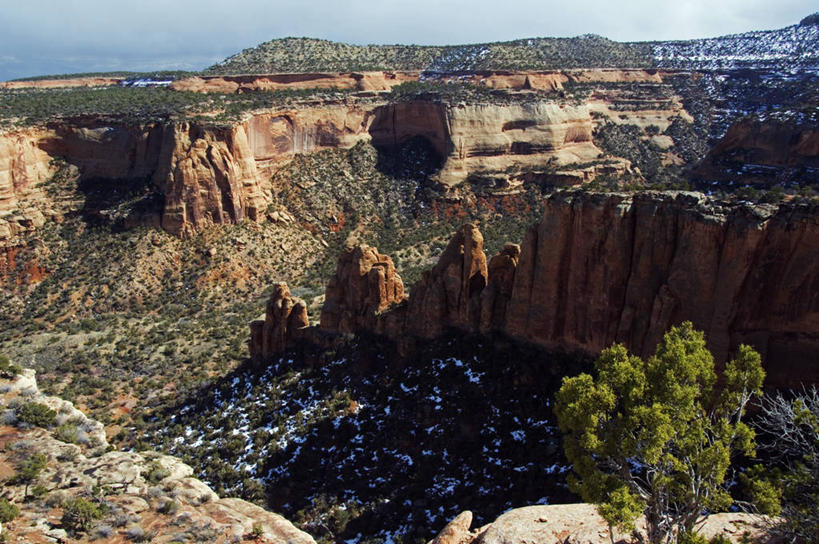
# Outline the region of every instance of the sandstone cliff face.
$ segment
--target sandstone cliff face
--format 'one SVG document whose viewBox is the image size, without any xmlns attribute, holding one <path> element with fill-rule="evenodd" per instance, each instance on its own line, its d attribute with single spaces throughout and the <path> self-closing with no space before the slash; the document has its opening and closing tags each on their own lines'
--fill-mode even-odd
<svg viewBox="0 0 819 544">
<path fill-rule="evenodd" d="M 365 246 L 358 246 L 346 250 L 339 259 L 335 275 L 329 281 L 326 290 L 325 301 L 321 315 L 321 327 L 328 330 L 349 333 L 366 330 L 383 333 L 385 328 L 381 323 L 381 318 L 385 311 L 405 300 L 403 281 L 396 272 L 391 258 L 378 252 L 376 248 Z"/>
<path fill-rule="evenodd" d="M 418 80 L 419 72 L 402 72 L 370 71 L 368 72 L 333 73 L 291 73 L 256 75 L 222 76 L 190 77 L 172 82 L 171 89 L 184 91 L 230 93 L 263 90 L 298 89 L 324 88 L 351 89 L 361 91 L 388 91 L 394 86 L 407 81 Z"/>
<path fill-rule="evenodd" d="M 377 109 L 370 131 L 374 145 L 396 145 L 412 137 L 420 136 L 428 140 L 444 161 L 441 168 L 433 177 L 445 187 L 452 187 L 469 180 L 496 178 L 503 184 L 534 181 L 532 171 L 546 171 L 551 168 L 593 161 L 603 153 L 592 141 L 593 122 L 587 107 L 549 102 L 537 102 L 518 104 L 464 104 L 450 105 L 420 101 L 390 104 Z M 628 170 L 627 161 L 620 161 L 619 171 Z M 509 175 L 509 171 L 526 171 L 525 175 Z M 595 173 L 591 171 L 586 181 L 593 179 Z M 578 183 L 585 181 L 581 174 Z"/>
<path fill-rule="evenodd" d="M 347 253 L 327 291 L 328 308 L 322 318 L 323 329 L 345 332 L 368 330 L 394 337 L 435 337 L 450 327 L 471 332 L 497 331 L 542 346 L 594 354 L 618 341 L 640 356 L 649 356 L 667 329 L 687 319 L 704 332 L 717 362 L 726 361 L 741 343 L 751 344 L 762 354 L 770 386 L 786 386 L 819 381 L 815 355 L 819 349 L 819 211 L 815 205 L 751 206 L 713 202 L 700 193 L 662 192 L 615 194 L 564 192 L 547 199 L 543 220 L 529 229 L 520 247 L 509 245 L 486 264 L 481 233 L 472 225 L 465 226 L 455 236 L 436 264 L 413 288 L 407 305 L 376 304 L 366 278 L 373 259 L 388 260 L 369 247 Z M 357 268 L 346 261 L 363 264 Z"/>
<path fill-rule="evenodd" d="M 24 231 L 41 225 L 45 219 L 37 204 L 39 192 L 37 185 L 51 176 L 55 170 L 51 164 L 51 156 L 37 145 L 40 140 L 50 134 L 48 130 L 35 128 L 10 133 L 0 134 L 0 241 L 6 240 Z"/>
<path fill-rule="evenodd" d="M 295 297 L 291 297 L 287 284 L 279 283 L 274 286 L 273 292 L 268 300 L 264 318 L 251 322 L 251 337 L 249 349 L 252 356 L 257 357 L 268 358 L 277 353 L 281 353 L 299 330 L 309 326 L 305 301 Z"/>
<path fill-rule="evenodd" d="M 819 168 L 819 131 L 815 123 L 801 122 L 795 119 L 770 119 L 744 118 L 732 124 L 725 135 L 714 147 L 697 168 L 697 173 L 705 179 L 736 178 L 735 172 L 744 172 L 743 181 L 756 181 L 753 170 L 757 166 L 780 168 L 796 167 L 814 169 Z M 770 169 L 762 169 L 760 178 L 768 177 L 768 183 L 778 181 L 771 173 Z M 809 182 L 813 182 L 814 178 L 805 178 Z"/>
<path fill-rule="evenodd" d="M 548 200 L 543 220 L 526 233 L 503 331 L 542 345 L 566 347 L 594 353 L 614 342 L 622 342 L 639 355 L 649 355 L 669 327 L 687 319 L 706 332 L 708 343 L 718 361 L 724 361 L 740 343 L 750 343 L 761 352 L 769 372 L 769 382 L 783 384 L 795 379 L 818 380 L 819 370 L 809 356 L 819 348 L 819 260 L 819 226 L 816 209 L 730 206 L 724 208 L 695 193 L 653 193 L 629 195 L 560 194 Z"/>
<path fill-rule="evenodd" d="M 44 194 L 39 185 L 55 172 L 50 160 L 60 157 L 76 168 L 93 191 L 105 193 L 124 181 L 137 181 L 161 194 L 164 200 L 153 221 L 172 233 L 186 237 L 209 225 L 261 220 L 270 201 L 270 178 L 274 170 L 295 155 L 330 148 L 347 148 L 368 139 L 378 146 L 395 146 L 415 136 L 429 140 L 444 161 L 435 179 L 448 188 L 471 179 L 499 176 L 504 184 L 509 183 L 508 169 L 536 170 L 592 160 L 601 153 L 591 140 L 592 122 L 587 107 L 545 102 L 518 104 L 447 105 L 435 102 L 413 101 L 395 103 L 359 102 L 306 105 L 255 114 L 231 127 L 209 127 L 189 122 L 132 124 L 101 119 L 82 119 L 3 135 L 0 139 L 0 213 L 6 212 L 0 227 L 0 238 L 7 240 L 44 222 L 43 213 L 11 214 L 25 201 L 35 201 Z M 581 183 L 594 177 L 596 169 L 576 173 L 566 172 L 564 183 Z M 537 181 L 530 172 L 513 183 Z M 624 163 L 608 167 L 622 172 L 629 167 Z"/>
<path fill-rule="evenodd" d="M 375 71 L 332 73 L 283 73 L 190 77 L 171 82 L 171 89 L 183 91 L 230 93 L 261 90 L 332 88 L 365 91 L 388 91 L 394 86 L 404 82 L 417 81 L 422 78 L 444 81 L 464 81 L 497 89 L 510 90 L 535 90 L 556 91 L 562 89 L 565 82 L 600 83 L 636 82 L 661 83 L 663 73 L 655 71 L 612 69 L 577 70 L 525 71 L 496 70 L 448 73 L 430 73 L 418 71 Z M 67 86 L 73 84 L 98 85 L 115 83 L 119 80 L 98 78 L 77 80 L 53 80 L 60 82 L 55 84 L 50 81 L 4 83 L 0 86 Z"/>
</svg>

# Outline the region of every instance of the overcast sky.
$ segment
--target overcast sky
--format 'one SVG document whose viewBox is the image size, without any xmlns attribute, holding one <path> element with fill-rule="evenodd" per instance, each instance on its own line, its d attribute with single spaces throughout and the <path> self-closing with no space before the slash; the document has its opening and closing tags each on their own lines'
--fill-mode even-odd
<svg viewBox="0 0 819 544">
<path fill-rule="evenodd" d="M 34 75 L 114 70 L 202 69 L 234 53 L 270 39 L 291 36 L 307 36 L 359 44 L 380 43 L 453 44 L 508 40 L 527 37 L 572 36 L 591 33 L 622 41 L 699 38 L 755 30 L 779 28 L 793 24 L 816 10 L 816 0 L 559 0 L 89 0 L 3 0 L 0 9 L 0 81 Z"/>
</svg>

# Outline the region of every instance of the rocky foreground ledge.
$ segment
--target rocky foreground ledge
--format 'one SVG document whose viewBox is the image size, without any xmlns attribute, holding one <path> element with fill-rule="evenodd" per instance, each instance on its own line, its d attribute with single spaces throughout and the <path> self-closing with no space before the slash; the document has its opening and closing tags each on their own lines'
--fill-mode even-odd
<svg viewBox="0 0 819 544">
<path fill-rule="evenodd" d="M 608 544 L 613 541 L 622 544 L 635 541 L 630 535 L 616 532 L 612 540 L 608 527 L 593 505 L 585 504 L 531 506 L 510 510 L 488 525 L 470 531 L 472 513 L 468 511 L 461 513 L 446 526 L 430 544 L 516 544 L 531 543 L 554 544 Z M 743 513 L 721 513 L 704 518 L 699 526 L 700 533 L 708 538 L 721 535 L 731 542 L 769 542 L 764 536 L 765 518 Z"/>
<path fill-rule="evenodd" d="M 206 484 L 192 476 L 193 469 L 176 458 L 151 452 L 123 452 L 111 450 L 101 423 L 88 418 L 67 401 L 41 393 L 38 389 L 34 370 L 26 369 L 13 380 L 0 379 L 0 481 L 4 481 L 0 495 L 16 504 L 21 514 L 1 529 L 6 542 L 34 544 L 54 542 L 202 542 L 225 543 L 238 542 L 255 535 L 257 542 L 281 544 L 315 544 L 313 539 L 282 517 L 240 499 L 219 497 Z M 69 535 L 61 520 L 65 502 L 76 497 L 82 497 L 106 506 L 107 512 L 88 533 Z M 46 455 L 46 465 L 28 487 L 29 498 L 25 501 L 26 486 L 21 483 L 13 486 L 9 479 L 19 472 L 21 462 L 37 453 Z M 32 403 L 43 404 L 56 412 L 56 425 L 46 428 L 17 421 L 23 407 Z"/>
</svg>

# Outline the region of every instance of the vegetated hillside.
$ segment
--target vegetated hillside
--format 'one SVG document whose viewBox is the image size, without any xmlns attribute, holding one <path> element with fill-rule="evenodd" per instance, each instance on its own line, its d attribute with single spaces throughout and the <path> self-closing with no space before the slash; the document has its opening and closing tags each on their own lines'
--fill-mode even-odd
<svg viewBox="0 0 819 544">
<path fill-rule="evenodd" d="M 14 89 L 0 89 L 0 129 L 41 124 L 61 119 L 83 118 L 114 118 L 134 122 L 153 122 L 171 119 L 178 120 L 195 120 L 208 124 L 227 124 L 237 121 L 243 113 L 264 108 L 284 106 L 307 98 L 323 100 L 333 100 L 345 96 L 348 92 L 336 89 L 289 89 L 239 94 L 208 94 L 172 90 L 162 87 L 150 88 L 109 86 L 96 88 Z"/>
<path fill-rule="evenodd" d="M 711 71 L 734 70 L 738 69 L 777 70 L 785 69 L 811 71 L 815 73 L 819 70 L 819 26 L 815 14 L 806 18 L 799 24 L 775 30 L 749 32 L 713 38 L 681 41 L 650 42 L 653 57 L 658 68 Z"/>
<path fill-rule="evenodd" d="M 212 227 L 183 241 L 155 228 L 124 228 L 113 215 L 90 208 L 75 171 L 66 166 L 47 185 L 55 200 L 66 203 L 63 217 L 25 235 L 18 245 L 0 252 L 3 288 L 0 292 L 0 336 L 5 354 L 38 371 L 43 388 L 86 406 L 96 418 L 114 427 L 138 425 L 143 409 L 165 403 L 180 391 L 227 371 L 246 357 L 246 324 L 263 312 L 267 291 L 276 281 L 288 281 L 296 294 L 310 301 L 324 294 L 324 285 L 347 239 L 383 246 L 393 253 L 402 273 L 411 281 L 440 253 L 452 231 L 464 220 L 477 220 L 487 231 L 521 239 L 525 229 L 540 213 L 538 189 L 495 200 L 468 196 L 431 206 L 434 191 L 423 182 L 434 163 L 427 148 L 409 143 L 395 154 L 380 153 L 370 145 L 299 156 L 274 175 L 276 191 L 267 222 Z"/>
<path fill-rule="evenodd" d="M 650 48 L 646 45 L 617 43 L 599 36 L 587 35 L 573 38 L 536 38 L 494 43 L 447 46 L 388 45 L 371 45 L 361 46 L 309 38 L 288 38 L 272 40 L 240 52 L 205 70 L 205 74 L 232 74 L 247 73 L 391 70 L 410 70 L 439 72 L 489 70 L 522 70 L 601 67 L 616 68 L 649 68 L 652 64 Z"/>
<path fill-rule="evenodd" d="M 148 443 L 178 455 L 195 466 L 198 475 L 220 490 L 267 504 L 295 522 L 321 542 L 425 542 L 465 507 L 475 512 L 479 522 L 489 521 L 510 507 L 577 500 L 567 492 L 563 475 L 566 471 L 550 401 L 562 375 L 584 367 L 574 359 L 518 346 L 500 339 L 470 338 L 459 335 L 429 343 L 422 352 L 402 362 L 391 345 L 374 338 L 362 338 L 336 352 L 300 351 L 265 367 L 245 366 L 171 406 L 149 422 Z"/>
<path fill-rule="evenodd" d="M 118 71 L 98 72 L 71 73 L 65 74 L 52 74 L 19 78 L 14 79 L 9 81 L 16 82 L 39 81 L 86 78 L 122 78 L 127 80 L 138 79 L 172 79 L 190 76 L 199 73 L 190 71 L 176 70 L 160 70 L 148 72 Z"/>
<path fill-rule="evenodd" d="M 533 38 L 502 42 L 441 46 L 398 45 L 356 45 L 309 38 L 290 38 L 276 39 L 242 51 L 206 69 L 205 74 L 226 74 L 292 72 L 333 72 L 379 70 L 414 70 L 432 72 L 462 72 L 486 70 L 543 70 L 585 68 L 661 68 L 687 70 L 782 69 L 816 71 L 819 64 L 819 27 L 814 16 L 807 17 L 799 24 L 775 30 L 747 32 L 740 34 L 694 40 L 620 43 L 593 34 L 570 38 Z"/>
</svg>

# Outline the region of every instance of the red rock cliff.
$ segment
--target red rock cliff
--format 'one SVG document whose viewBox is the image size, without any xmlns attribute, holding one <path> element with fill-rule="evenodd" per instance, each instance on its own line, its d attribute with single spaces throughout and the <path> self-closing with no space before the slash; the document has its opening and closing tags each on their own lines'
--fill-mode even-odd
<svg viewBox="0 0 819 544">
<path fill-rule="evenodd" d="M 529 229 L 520 247 L 511 244 L 486 264 L 481 233 L 473 225 L 464 226 L 455 236 L 437 263 L 412 289 L 408 304 L 392 305 L 397 299 L 375 306 L 370 278 L 373 260 L 389 261 L 370 247 L 346 253 L 328 289 L 322 328 L 344 332 L 367 330 L 395 337 L 434 337 L 451 328 L 474 332 L 500 332 L 541 346 L 595 354 L 616 341 L 642 356 L 649 356 L 666 330 L 687 319 L 704 332 L 717 361 L 725 361 L 741 343 L 751 344 L 762 354 L 771 385 L 782 386 L 819 381 L 819 366 L 815 361 L 819 348 L 819 209 L 814 205 L 754 206 L 714 202 L 699 193 L 655 192 L 627 194 L 564 192 L 548 198 L 543 219 Z M 371 254 L 371 259 L 352 259 L 362 267 L 348 266 L 351 256 Z M 356 274 L 341 273 L 355 268 Z"/>
<path fill-rule="evenodd" d="M 529 230 L 524 240 L 504 326 L 506 333 L 546 346 L 572 348 L 594 353 L 614 342 L 621 342 L 640 355 L 649 355 L 667 328 L 686 319 L 704 331 L 717 360 L 724 360 L 741 342 L 755 345 L 767 363 L 771 381 L 784 384 L 794 379 L 819 380 L 819 369 L 814 360 L 819 344 L 819 211 L 815 206 L 752 207 L 748 206 L 722 206 L 697 193 L 648 193 L 631 195 L 559 194 L 548 200 L 543 220 Z"/>
</svg>

